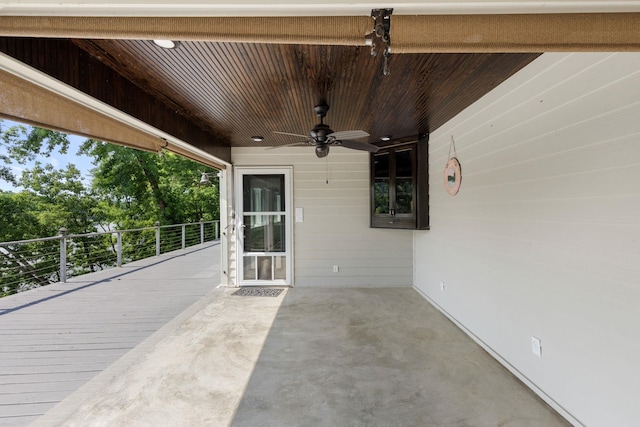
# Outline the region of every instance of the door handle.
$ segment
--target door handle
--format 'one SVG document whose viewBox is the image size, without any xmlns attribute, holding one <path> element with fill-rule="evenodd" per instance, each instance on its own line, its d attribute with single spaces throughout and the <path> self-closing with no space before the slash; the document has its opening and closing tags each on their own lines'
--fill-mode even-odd
<svg viewBox="0 0 640 427">
<path fill-rule="evenodd" d="M 234 233 L 236 229 L 235 224 L 231 223 L 229 223 L 224 229 L 222 233 L 222 235 L 227 236 L 229 232 L 230 233 Z"/>
</svg>

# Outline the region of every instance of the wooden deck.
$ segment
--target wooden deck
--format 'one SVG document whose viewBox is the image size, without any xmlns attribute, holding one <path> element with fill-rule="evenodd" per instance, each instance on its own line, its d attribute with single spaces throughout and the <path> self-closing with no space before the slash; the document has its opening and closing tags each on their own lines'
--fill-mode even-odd
<svg viewBox="0 0 640 427">
<path fill-rule="evenodd" d="M 119 268 L 74 278 L 65 284 L 56 284 L 0 299 L 0 426 L 24 427 L 35 420 L 199 299 L 220 283 L 220 256 L 218 242 L 213 242 L 129 264 Z"/>
</svg>

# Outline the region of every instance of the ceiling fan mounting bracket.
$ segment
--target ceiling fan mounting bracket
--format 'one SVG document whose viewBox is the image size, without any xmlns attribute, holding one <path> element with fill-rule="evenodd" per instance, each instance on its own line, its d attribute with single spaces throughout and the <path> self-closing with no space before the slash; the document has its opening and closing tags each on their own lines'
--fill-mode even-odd
<svg viewBox="0 0 640 427">
<path fill-rule="evenodd" d="M 320 104 L 314 107 L 314 110 L 319 118 L 322 120 L 326 115 L 328 111 L 329 107 L 326 103 L 324 104 Z"/>
<path fill-rule="evenodd" d="M 314 128 L 310 131 L 311 140 L 312 139 L 318 144 L 325 144 L 328 140 L 328 135 L 334 132 L 330 129 L 329 125 L 325 124 L 323 120 L 327 113 L 329 106 L 325 103 L 318 105 L 314 107 L 314 111 L 315 111 L 320 120 L 320 123 L 316 124 Z M 323 157 L 328 154 L 328 149 L 327 151 Z"/>
<path fill-rule="evenodd" d="M 390 18 L 393 12 L 393 8 L 387 8 L 383 9 L 372 9 L 371 16 L 374 20 L 374 32 L 377 38 L 381 38 L 384 43 L 390 44 Z"/>
<path fill-rule="evenodd" d="M 386 8 L 384 9 L 372 9 L 371 16 L 374 20 L 374 29 L 365 39 L 366 45 L 371 46 L 371 55 L 375 57 L 381 48 L 384 43 L 383 54 L 383 75 L 389 75 L 390 71 L 388 67 L 388 60 L 391 54 L 391 49 L 390 26 L 391 20 L 390 18 L 393 12 L 393 8 Z"/>
</svg>

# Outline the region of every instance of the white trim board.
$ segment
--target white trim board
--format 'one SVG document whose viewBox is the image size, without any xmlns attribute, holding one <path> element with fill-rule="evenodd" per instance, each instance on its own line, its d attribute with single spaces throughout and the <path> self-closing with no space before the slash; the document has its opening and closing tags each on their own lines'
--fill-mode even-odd
<svg viewBox="0 0 640 427">
<path fill-rule="evenodd" d="M 160 2 L 156 0 L 138 0 L 134 3 L 126 0 L 116 0 L 107 2 L 103 0 L 70 1 L 42 0 L 30 0 L 0 3 L 0 15 L 47 16 L 213 16 L 369 16 L 373 8 L 393 8 L 396 15 L 435 14 L 503 14 L 530 13 L 606 13 L 635 12 L 640 11 L 640 1 L 634 0 L 570 0 L 560 1 L 516 0 L 396 1 L 345 2 L 338 0 L 330 0 L 307 2 L 292 0 L 281 0 L 277 2 L 254 0 L 241 0 L 234 2 L 210 0 L 188 0 L 184 2 Z"/>
<path fill-rule="evenodd" d="M 468 329 L 454 317 L 417 287 L 413 286 L 414 289 L 434 307 L 450 320 L 461 330 L 486 351 L 495 359 L 517 378 L 569 422 L 575 426 L 585 426 L 580 421 L 561 405 L 553 399 L 542 390 L 533 382 L 511 364 L 498 353 Z"/>
</svg>

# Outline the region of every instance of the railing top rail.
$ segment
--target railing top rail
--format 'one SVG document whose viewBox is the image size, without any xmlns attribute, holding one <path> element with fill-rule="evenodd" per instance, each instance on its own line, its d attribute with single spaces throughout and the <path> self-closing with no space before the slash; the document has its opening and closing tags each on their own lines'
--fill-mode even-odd
<svg viewBox="0 0 640 427">
<path fill-rule="evenodd" d="M 205 221 L 199 222 L 201 221 L 190 223 L 175 224 L 167 225 L 161 225 L 158 227 L 163 228 L 176 227 L 186 225 L 196 225 L 214 223 L 219 222 L 219 220 L 213 220 L 209 221 Z M 155 228 L 157 227 L 153 227 L 151 228 Z"/>
<path fill-rule="evenodd" d="M 0 246 L 6 246 L 20 244 L 31 243 L 42 242 L 47 241 L 58 240 L 62 237 L 60 236 L 54 236 L 50 237 L 32 239 L 5 242 L 0 242 Z"/>
<path fill-rule="evenodd" d="M 146 227 L 138 229 L 118 230 L 108 231 L 102 232 L 98 232 L 79 234 L 69 234 L 64 237 L 68 238 L 92 237 L 104 235 L 112 235 L 118 233 L 131 232 L 145 230 L 152 230 L 156 227 Z M 60 239 L 63 236 L 59 236 Z"/>
<path fill-rule="evenodd" d="M 152 226 L 148 227 L 138 228 L 132 229 L 116 230 L 101 232 L 97 232 L 81 234 L 70 234 L 63 236 L 56 236 L 41 238 L 23 240 L 4 242 L 0 242 L 0 247 L 21 244 L 34 243 L 39 242 L 59 240 L 63 238 L 97 237 L 97 236 L 121 233 L 133 232 L 149 230 L 154 230 L 158 228 L 158 226 Z M 164 225 L 159 226 L 159 228 L 163 228 L 180 227 L 184 225 L 195 225 L 215 223 L 219 222 L 219 220 L 208 221 L 178 224 Z"/>
</svg>

